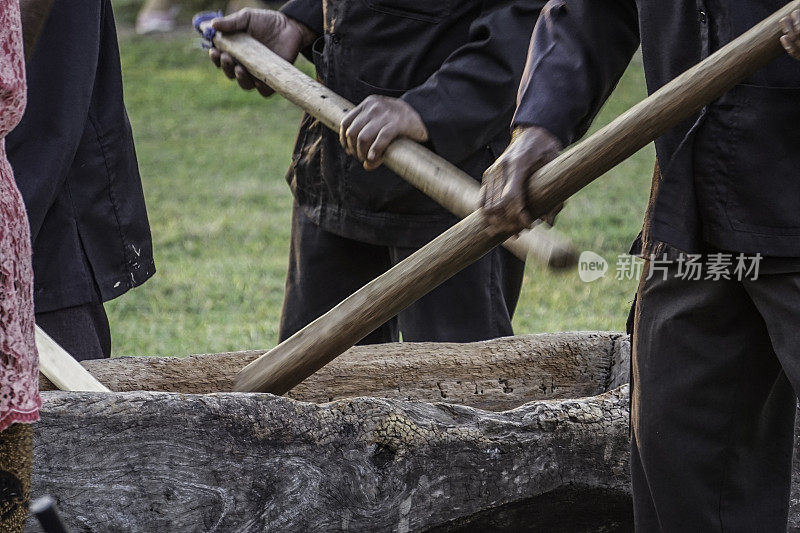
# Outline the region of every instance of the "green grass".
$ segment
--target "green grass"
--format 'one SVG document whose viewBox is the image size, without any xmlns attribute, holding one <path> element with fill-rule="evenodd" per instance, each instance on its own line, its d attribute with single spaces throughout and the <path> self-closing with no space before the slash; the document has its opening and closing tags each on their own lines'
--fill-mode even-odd
<svg viewBox="0 0 800 533">
<path fill-rule="evenodd" d="M 139 38 L 123 30 L 120 41 L 127 106 L 132 121 L 151 224 L 158 272 L 147 284 L 108 304 L 116 355 L 172 355 L 270 347 L 275 344 L 287 264 L 291 195 L 284 178 L 301 112 L 278 96 L 265 101 L 255 93 L 244 92 L 215 70 L 187 32 L 167 38 Z M 591 284 L 581 283 L 575 270 L 554 273 L 530 264 L 514 325 L 518 333 L 567 330 L 622 329 L 636 282 L 615 280 L 613 275 L 617 254 L 624 253 L 639 227 L 646 202 L 653 157 L 649 148 L 575 196 L 559 217 L 558 226 L 580 249 L 597 251 L 612 263 L 607 277 Z M 642 67 L 632 66 L 599 120 L 603 124 L 644 97 Z"/>
</svg>

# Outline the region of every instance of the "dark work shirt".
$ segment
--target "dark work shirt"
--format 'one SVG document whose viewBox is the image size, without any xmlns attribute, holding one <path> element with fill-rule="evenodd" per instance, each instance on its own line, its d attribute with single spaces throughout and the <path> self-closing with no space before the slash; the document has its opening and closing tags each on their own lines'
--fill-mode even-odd
<svg viewBox="0 0 800 533">
<path fill-rule="evenodd" d="M 800 258 L 800 148 L 800 63 L 785 55 L 761 69 L 688 120 L 661 136 L 655 143 L 661 174 L 656 174 L 643 230 L 634 250 L 648 254 L 661 242 L 691 253 L 714 249 L 761 254 L 766 257 Z M 530 55 L 520 91 L 514 124 L 543 126 L 568 143 L 579 140 L 622 75 L 640 41 L 648 89 L 652 93 L 783 6 L 784 0 L 552 0 L 544 10 L 532 39 Z"/>
<path fill-rule="evenodd" d="M 479 180 L 483 172 L 506 147 L 510 138 L 508 129 L 525 60 L 526 45 L 544 0 L 503 0 L 495 2 L 467 0 L 293 0 L 284 5 L 283 12 L 322 34 L 311 53 L 321 82 L 356 104 L 373 94 L 402 98 L 420 114 L 430 134 L 429 147 Z M 338 135 L 306 115 L 301 125 L 288 179 L 298 203 L 314 222 L 339 235 L 373 244 L 409 247 L 423 245 L 456 221 L 455 217 L 385 167 L 368 173 L 355 158 L 346 155 L 338 142 Z"/>
<path fill-rule="evenodd" d="M 28 103 L 22 122 L 6 139 L 9 158 L 28 213 L 33 243 L 34 290 L 36 312 L 45 312 L 114 298 L 147 280 L 154 272 L 151 238 L 130 125 L 124 108 L 118 46 L 110 0 L 56 1 L 27 67 Z"/>
</svg>

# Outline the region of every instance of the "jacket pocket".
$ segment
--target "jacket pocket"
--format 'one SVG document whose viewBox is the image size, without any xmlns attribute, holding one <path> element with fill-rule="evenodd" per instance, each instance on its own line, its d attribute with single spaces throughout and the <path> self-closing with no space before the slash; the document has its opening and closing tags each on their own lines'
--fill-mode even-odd
<svg viewBox="0 0 800 533">
<path fill-rule="evenodd" d="M 455 0 L 369 0 L 368 5 L 373 10 L 388 14 L 430 23 L 435 23 L 439 22 L 448 16 L 452 11 Z"/>
<path fill-rule="evenodd" d="M 740 84 L 722 98 L 715 118 L 723 128 L 719 131 L 728 141 L 721 144 L 721 168 L 724 174 L 725 208 L 729 221 L 735 230 L 766 235 L 800 235 L 800 130 L 800 87 L 772 87 Z"/>
<path fill-rule="evenodd" d="M 324 58 L 325 38 L 324 36 L 319 36 L 313 43 L 311 47 L 313 63 L 315 67 L 318 79 L 325 79 L 325 71 L 326 71 Z"/>
</svg>

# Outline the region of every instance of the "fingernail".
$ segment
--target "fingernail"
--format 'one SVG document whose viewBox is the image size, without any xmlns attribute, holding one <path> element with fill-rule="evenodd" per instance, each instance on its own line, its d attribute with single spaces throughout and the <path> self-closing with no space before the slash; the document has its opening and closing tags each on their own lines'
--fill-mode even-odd
<svg viewBox="0 0 800 533">
<path fill-rule="evenodd" d="M 376 159 L 376 155 L 374 150 L 370 150 L 367 156 L 368 161 L 369 160 L 373 160 Z"/>
</svg>

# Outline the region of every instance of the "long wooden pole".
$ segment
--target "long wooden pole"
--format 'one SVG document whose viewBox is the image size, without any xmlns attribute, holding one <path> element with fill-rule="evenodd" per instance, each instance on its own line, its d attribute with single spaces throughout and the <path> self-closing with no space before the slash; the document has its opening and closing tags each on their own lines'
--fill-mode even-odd
<svg viewBox="0 0 800 533">
<path fill-rule="evenodd" d="M 72 391 L 112 392 L 91 375 L 85 368 L 40 328 L 36 325 L 35 332 L 35 338 L 39 359 L 39 369 L 49 380 L 61 390 Z"/>
<path fill-rule="evenodd" d="M 308 76 L 247 34 L 241 33 L 227 35 L 218 33 L 214 36 L 214 46 L 230 54 L 254 76 L 262 81 L 329 128 L 337 132 L 344 116 L 354 107 L 352 103 Z M 458 217 L 466 217 L 478 208 L 480 187 L 477 181 L 457 167 L 418 143 L 406 138 L 402 138 L 393 142 L 386 151 L 384 164 L 397 174 Z M 572 265 L 578 260 L 576 250 L 568 240 L 553 230 L 538 226 L 510 239 L 503 245 L 523 261 L 528 257 L 560 269 Z"/>
<path fill-rule="evenodd" d="M 352 346 L 369 333 L 445 280 L 486 253 L 509 236 L 494 232 L 479 211 L 463 220 L 414 254 L 343 301 L 329 312 L 246 367 L 239 374 L 235 390 L 284 393 Z M 783 53 L 778 39 L 782 36 L 779 20 L 800 6 L 800 0 L 795 0 L 713 55 L 677 78 L 588 139 L 566 152 L 535 174 L 530 181 L 528 195 L 534 215 L 542 215 L 666 131 L 692 115 L 743 79 Z"/>
</svg>

